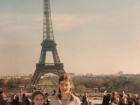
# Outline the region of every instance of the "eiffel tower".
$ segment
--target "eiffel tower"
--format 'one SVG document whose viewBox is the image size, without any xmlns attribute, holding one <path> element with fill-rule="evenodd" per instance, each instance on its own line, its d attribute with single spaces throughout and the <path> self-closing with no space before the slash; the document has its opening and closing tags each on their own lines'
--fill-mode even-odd
<svg viewBox="0 0 140 105">
<path fill-rule="evenodd" d="M 58 55 L 56 47 L 56 42 L 55 44 L 54 38 L 52 24 L 51 15 L 50 4 L 50 0 L 44 0 L 44 10 L 43 27 L 43 40 L 41 44 L 42 47 L 39 61 L 36 65 L 36 69 L 32 78 L 31 83 L 32 85 L 36 85 L 39 81 L 41 76 L 45 75 L 43 74 L 51 73 L 55 74 L 59 76 L 60 74 L 65 73 L 64 69 L 63 68 L 63 63 L 61 63 Z M 46 53 L 48 52 L 52 52 L 53 59 L 54 63 L 45 63 L 46 59 Z"/>
</svg>

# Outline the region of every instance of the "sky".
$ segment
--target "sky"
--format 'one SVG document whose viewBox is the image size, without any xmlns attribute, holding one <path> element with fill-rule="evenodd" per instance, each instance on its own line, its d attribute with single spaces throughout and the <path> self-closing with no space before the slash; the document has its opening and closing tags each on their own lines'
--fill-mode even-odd
<svg viewBox="0 0 140 105">
<path fill-rule="evenodd" d="M 89 73 L 96 74 L 115 74 L 121 71 L 128 74 L 140 74 L 140 9 L 140 0 L 51 0 L 51 7 L 53 28 L 55 40 L 57 44 L 57 48 L 60 59 L 63 64 L 64 62 L 64 68 L 66 72 L 81 74 Z M 28 74 L 33 74 L 35 70 L 36 64 L 39 60 L 41 49 L 41 45 L 43 34 L 43 0 L 0 0 L 0 75 Z M 49 58 L 52 54 L 48 54 L 47 57 Z"/>
</svg>

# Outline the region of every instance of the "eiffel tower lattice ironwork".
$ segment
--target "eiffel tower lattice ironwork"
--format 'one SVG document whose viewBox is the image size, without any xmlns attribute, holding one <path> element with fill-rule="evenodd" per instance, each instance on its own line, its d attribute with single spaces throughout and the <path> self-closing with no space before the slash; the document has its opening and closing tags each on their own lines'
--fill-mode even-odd
<svg viewBox="0 0 140 105">
<path fill-rule="evenodd" d="M 55 44 L 54 38 L 52 24 L 51 15 L 50 4 L 50 0 L 44 0 L 44 10 L 43 27 L 43 42 L 41 44 L 42 47 L 39 61 L 36 65 L 36 69 L 34 73 L 31 81 L 32 85 L 36 85 L 40 79 L 40 77 L 44 75 L 44 74 L 51 73 L 58 75 L 63 74 L 61 73 L 65 73 L 63 66 L 63 63 L 61 63 L 58 55 L 56 47 L 56 42 Z M 46 59 L 46 53 L 48 52 L 52 52 L 53 59 L 54 63 L 45 63 Z"/>
</svg>

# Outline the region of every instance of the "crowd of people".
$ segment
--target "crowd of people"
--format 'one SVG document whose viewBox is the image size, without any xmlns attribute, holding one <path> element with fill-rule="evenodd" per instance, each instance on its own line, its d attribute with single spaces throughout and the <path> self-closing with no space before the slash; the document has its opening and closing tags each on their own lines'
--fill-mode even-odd
<svg viewBox="0 0 140 105">
<path fill-rule="evenodd" d="M 33 92 L 31 96 L 30 97 L 25 94 L 22 95 L 22 99 L 20 103 L 19 98 L 20 97 L 16 94 L 12 95 L 13 96 L 9 99 L 11 100 L 5 99 L 4 98 L 4 94 L 2 91 L 0 94 L 0 105 L 81 105 L 81 102 L 79 98 L 73 94 L 72 89 L 73 89 L 73 85 L 72 81 L 68 75 L 66 74 L 64 74 L 59 77 L 58 87 L 58 91 L 55 95 L 54 92 L 52 98 L 51 96 L 51 101 L 49 101 L 48 94 L 44 94 L 40 91 L 37 91 Z"/>
<path fill-rule="evenodd" d="M 17 93 L 11 95 L 10 98 L 7 98 L 3 91 L 0 91 L 0 105 L 95 105 L 89 100 L 88 95 L 85 91 L 83 95 L 84 96 L 78 97 L 74 94 L 72 90 L 73 90 L 73 85 L 72 81 L 68 75 L 66 74 L 64 74 L 59 77 L 58 86 L 58 91 L 54 90 L 52 95 L 51 96 L 47 93 L 43 93 L 40 91 L 35 91 L 31 94 L 33 95 L 28 95 L 23 93 L 21 98 L 20 96 L 19 98 L 19 94 L 15 94 Z M 116 92 L 109 93 L 106 91 L 105 90 L 102 102 L 100 105 L 102 104 L 103 105 L 140 105 L 140 97 L 136 96 L 132 96 L 123 92 L 120 94 Z"/>
<path fill-rule="evenodd" d="M 104 93 L 103 102 L 102 100 L 102 105 L 140 105 L 140 97 L 137 95 L 131 94 L 127 94 L 123 91 L 122 93 L 115 92 L 109 93 L 106 91 Z"/>
</svg>

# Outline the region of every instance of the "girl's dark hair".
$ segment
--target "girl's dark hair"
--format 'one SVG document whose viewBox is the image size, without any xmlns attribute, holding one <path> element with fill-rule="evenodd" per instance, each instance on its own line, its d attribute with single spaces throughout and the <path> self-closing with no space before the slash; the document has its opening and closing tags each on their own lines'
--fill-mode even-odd
<svg viewBox="0 0 140 105">
<path fill-rule="evenodd" d="M 61 75 L 60 74 L 59 81 L 59 85 L 61 81 L 68 81 L 72 82 L 72 81 L 69 75 L 65 73 Z"/>
<path fill-rule="evenodd" d="M 58 83 L 60 84 L 61 81 L 69 81 L 71 85 L 71 90 L 70 90 L 72 93 L 73 86 L 74 88 L 72 80 L 68 74 L 64 73 L 65 74 L 60 75 Z M 61 92 L 59 88 L 58 93 L 58 98 L 61 99 L 62 95 L 61 97 Z M 73 98 L 72 96 L 70 100 L 73 100 Z"/>
<path fill-rule="evenodd" d="M 32 95 L 31 99 L 32 97 L 32 101 L 33 100 L 35 96 L 40 95 L 42 95 L 44 99 L 44 97 L 45 97 L 43 93 L 39 91 L 35 91 Z"/>
</svg>

